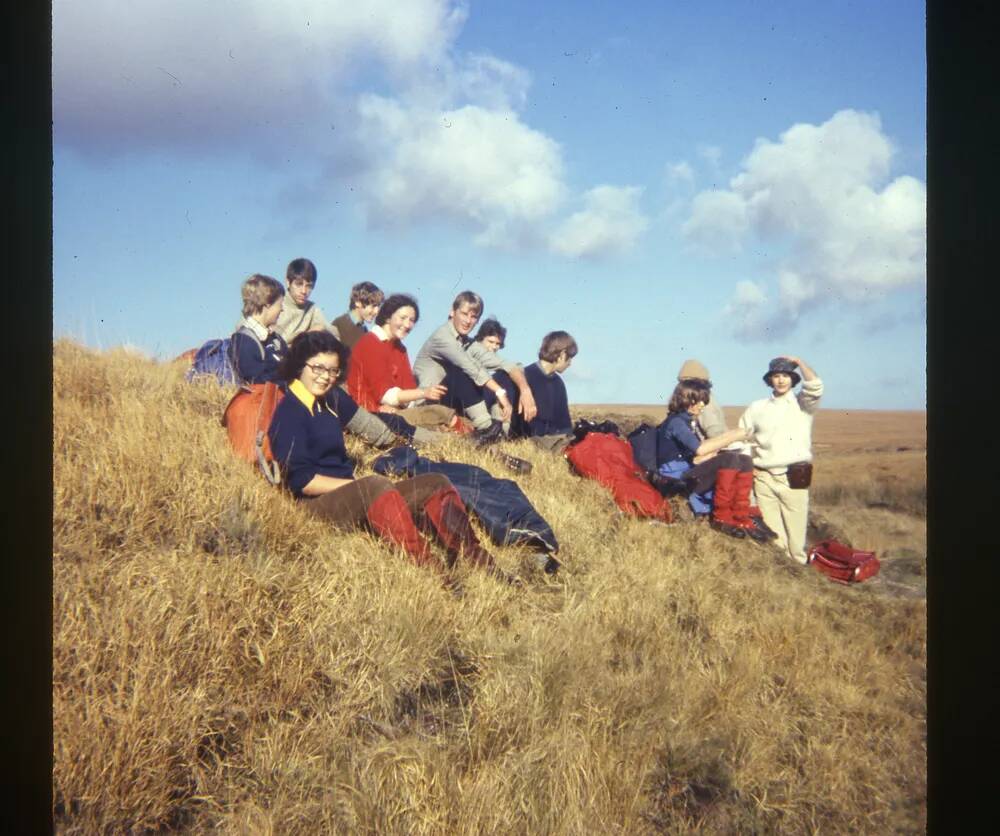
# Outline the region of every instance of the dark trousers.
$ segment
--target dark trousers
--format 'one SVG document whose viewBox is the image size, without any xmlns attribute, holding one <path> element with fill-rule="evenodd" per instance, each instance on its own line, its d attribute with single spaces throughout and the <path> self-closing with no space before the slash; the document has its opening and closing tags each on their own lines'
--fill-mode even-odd
<svg viewBox="0 0 1000 836">
<path fill-rule="evenodd" d="M 447 392 L 439 403 L 452 407 L 462 413 L 469 407 L 484 401 L 484 389 L 476 385 L 472 379 L 456 366 L 445 362 L 446 375 L 442 382 L 447 388 Z"/>
<path fill-rule="evenodd" d="M 681 478 L 688 483 L 692 493 L 703 494 L 710 490 L 714 487 L 718 471 L 722 469 L 729 469 L 746 472 L 753 472 L 752 460 L 750 456 L 732 451 L 723 450 L 710 459 L 692 467 L 683 474 Z"/>
<path fill-rule="evenodd" d="M 514 383 L 506 371 L 499 369 L 493 373 L 493 379 L 507 394 L 515 414 L 516 414 L 519 399 L 520 391 Z M 483 386 L 482 392 L 486 405 L 490 410 L 497 402 L 497 398 L 493 391 Z"/>
</svg>

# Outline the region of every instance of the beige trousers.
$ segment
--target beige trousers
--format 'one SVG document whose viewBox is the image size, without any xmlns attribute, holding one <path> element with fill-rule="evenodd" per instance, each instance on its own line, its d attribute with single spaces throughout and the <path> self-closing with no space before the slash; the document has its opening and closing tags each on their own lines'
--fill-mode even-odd
<svg viewBox="0 0 1000 836">
<path fill-rule="evenodd" d="M 455 410 L 450 407 L 438 404 L 424 404 L 417 406 L 413 406 L 397 411 L 399 415 L 412 426 L 429 429 L 437 429 L 443 425 L 448 425 L 455 414 Z"/>
<path fill-rule="evenodd" d="M 777 544 L 794 560 L 802 564 L 807 562 L 805 547 L 808 518 L 808 489 L 793 489 L 789 486 L 786 474 L 775 475 L 766 470 L 754 468 L 754 490 L 764 522 L 778 535 Z"/>
</svg>

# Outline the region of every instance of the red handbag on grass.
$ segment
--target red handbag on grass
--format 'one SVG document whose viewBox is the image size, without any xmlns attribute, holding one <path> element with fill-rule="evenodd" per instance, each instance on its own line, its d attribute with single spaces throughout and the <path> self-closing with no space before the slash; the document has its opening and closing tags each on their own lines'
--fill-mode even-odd
<svg viewBox="0 0 1000 836">
<path fill-rule="evenodd" d="M 834 581 L 846 584 L 861 582 L 877 574 L 881 565 L 873 551 L 857 550 L 833 540 L 824 540 L 816 543 L 808 551 L 807 562 Z"/>
</svg>

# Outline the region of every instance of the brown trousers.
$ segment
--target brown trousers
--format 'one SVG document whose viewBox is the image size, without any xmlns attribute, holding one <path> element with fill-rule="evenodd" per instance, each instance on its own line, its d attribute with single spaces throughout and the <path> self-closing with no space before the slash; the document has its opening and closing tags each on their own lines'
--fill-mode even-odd
<svg viewBox="0 0 1000 836">
<path fill-rule="evenodd" d="M 421 513 L 424 504 L 436 491 L 452 486 L 447 477 L 439 473 L 426 473 L 396 483 L 381 475 L 366 476 L 304 503 L 311 512 L 328 520 L 338 527 L 343 528 L 361 527 L 367 523 L 367 508 L 380 496 L 388 490 L 398 490 L 416 520 Z"/>
</svg>

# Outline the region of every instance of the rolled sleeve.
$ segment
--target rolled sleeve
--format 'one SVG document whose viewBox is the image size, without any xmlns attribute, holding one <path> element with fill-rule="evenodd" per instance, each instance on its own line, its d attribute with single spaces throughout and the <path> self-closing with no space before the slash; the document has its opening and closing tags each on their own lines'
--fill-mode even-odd
<svg viewBox="0 0 1000 836">
<path fill-rule="evenodd" d="M 797 400 L 800 407 L 804 412 L 811 414 L 818 410 L 819 403 L 824 391 L 824 386 L 822 380 L 818 377 L 808 381 L 803 381 L 801 389 L 797 396 Z"/>
</svg>

